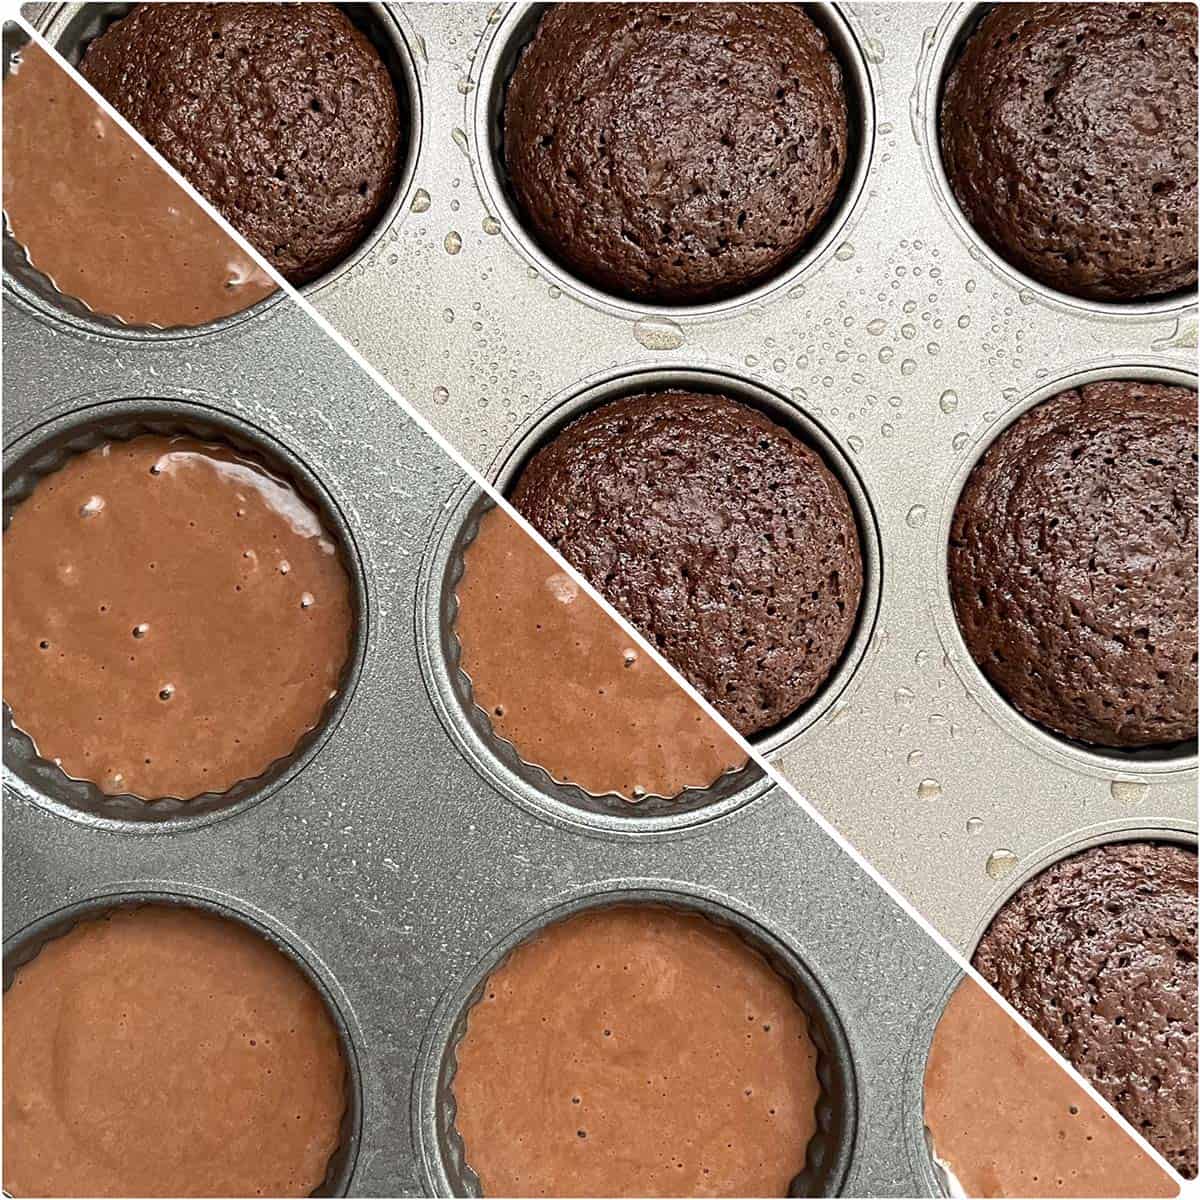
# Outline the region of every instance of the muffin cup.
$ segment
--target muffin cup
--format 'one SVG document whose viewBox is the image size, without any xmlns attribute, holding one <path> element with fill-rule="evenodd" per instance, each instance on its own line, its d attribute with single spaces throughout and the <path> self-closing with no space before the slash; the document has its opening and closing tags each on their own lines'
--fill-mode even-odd
<svg viewBox="0 0 1200 1200">
<path fill-rule="evenodd" d="M 933 613 L 943 645 L 948 649 L 950 660 L 968 693 L 976 698 L 1002 727 L 1017 736 L 1036 753 L 1051 757 L 1067 766 L 1092 768 L 1106 774 L 1127 773 L 1154 778 L 1195 769 L 1197 758 L 1197 739 L 1167 745 L 1138 748 L 1102 747 L 1070 738 L 1028 719 L 996 688 L 971 656 L 959 626 L 950 591 L 949 554 L 950 531 L 960 495 L 975 466 L 1002 433 L 1027 412 L 1064 391 L 1106 380 L 1133 380 L 1197 388 L 1196 374 L 1149 359 L 1143 362 L 1123 360 L 1073 370 L 1041 386 L 1014 405 L 980 437 L 958 469 L 944 504 L 938 540 L 937 583 Z"/>
<path fill-rule="evenodd" d="M 488 475 L 497 489 L 508 496 L 535 453 L 582 413 L 625 396 L 674 390 L 718 393 L 760 411 L 785 428 L 818 453 L 846 491 L 856 521 L 863 564 L 863 587 L 855 627 L 834 671 L 811 699 L 778 725 L 747 738 L 757 753 L 771 758 L 799 741 L 804 731 L 821 719 L 846 689 L 865 656 L 875 625 L 881 600 L 883 567 L 879 530 L 867 488 L 840 444 L 817 422 L 785 396 L 767 386 L 719 367 L 705 368 L 670 362 L 660 366 L 616 369 L 593 376 L 551 401 L 542 414 L 521 428 L 496 458 Z"/>
<path fill-rule="evenodd" d="M 1075 296 L 1042 284 L 1013 265 L 980 236 L 957 202 L 945 171 L 940 142 L 940 108 L 945 85 L 966 44 L 980 22 L 995 5 L 990 3 L 959 3 L 948 7 L 926 45 L 913 98 L 913 130 L 923 147 L 926 172 L 939 206 L 951 219 L 973 256 L 1031 297 L 1036 296 L 1049 303 L 1112 318 L 1144 319 L 1184 314 L 1197 303 L 1197 287 L 1161 296 L 1127 301 L 1101 301 Z"/>
<path fill-rule="evenodd" d="M 410 46 L 413 40 L 395 6 L 379 3 L 349 3 L 337 5 L 376 48 L 390 75 L 400 107 L 401 128 L 407 132 L 400 153 L 394 191 L 371 228 L 354 249 L 327 272 L 297 289 L 309 297 L 350 271 L 369 254 L 404 209 L 411 190 L 423 136 L 422 103 L 416 62 Z M 137 339 L 160 340 L 216 334 L 260 314 L 285 296 L 281 290 L 239 313 L 202 325 L 169 329 L 130 325 L 112 317 L 96 313 L 78 300 L 61 294 L 48 278 L 29 264 L 28 257 L 5 227 L 4 264 L 8 284 L 23 300 L 92 332 Z M 132 10 L 133 3 L 61 3 L 40 23 L 53 47 L 73 66 L 77 68 L 89 43 Z M 7 71 L 10 30 L 24 42 L 24 32 L 11 25 L 5 31 L 5 62 Z"/>
<path fill-rule="evenodd" d="M 857 35 L 842 9 L 826 4 L 804 4 L 807 15 L 825 35 L 841 69 L 848 105 L 848 143 L 844 176 L 827 214 L 797 254 L 769 278 L 724 299 L 693 304 L 667 305 L 639 301 L 605 291 L 582 280 L 546 251 L 527 225 L 509 179 L 503 151 L 503 119 L 506 90 L 523 49 L 532 39 L 548 3 L 520 3 L 512 5 L 492 28 L 484 46 L 472 118 L 476 157 L 473 164 L 481 192 L 511 245 L 537 272 L 588 304 L 624 316 L 648 315 L 703 319 L 730 314 L 788 292 L 829 256 L 850 225 L 863 197 L 875 140 L 875 102 L 870 72 Z"/>
<path fill-rule="evenodd" d="M 596 893 L 559 905 L 506 935 L 473 970 L 469 978 L 444 1000 L 429 1032 L 414 1101 L 425 1176 L 423 1189 L 431 1195 L 482 1196 L 479 1180 L 465 1158 L 465 1149 L 455 1124 L 456 1110 L 452 1087 L 457 1068 L 456 1051 L 466 1033 L 470 1011 L 483 996 L 487 981 L 513 950 L 546 927 L 584 911 L 615 906 L 656 905 L 699 914 L 735 933 L 766 958 L 775 971 L 790 983 L 795 1000 L 808 1017 L 809 1033 L 817 1052 L 817 1076 L 821 1094 L 817 1103 L 817 1129 L 808 1146 L 805 1167 L 792 1181 L 789 1196 L 838 1196 L 853 1159 L 857 1126 L 857 1081 L 849 1044 L 840 1018 L 800 954 L 745 915 L 688 890 L 633 889 Z"/>
<path fill-rule="evenodd" d="M 423 566 L 419 618 L 424 624 L 420 655 L 428 686 L 444 724 L 466 756 L 481 773 L 519 803 L 551 819 L 581 825 L 595 832 L 648 834 L 672 831 L 722 816 L 742 807 L 769 789 L 771 783 L 752 760 L 739 769 L 727 771 L 707 787 L 689 787 L 672 798 L 650 794 L 635 802 L 615 792 L 595 795 L 576 784 L 557 781 L 539 764 L 523 760 L 516 746 L 496 732 L 487 713 L 475 702 L 470 678 L 461 667 L 461 646 L 455 627 L 458 606 L 456 590 L 466 567 L 465 557 L 483 516 L 495 503 L 479 489 L 469 485 L 434 532 Z"/>
<path fill-rule="evenodd" d="M 310 985 L 318 992 L 336 1029 L 345 1070 L 345 1109 L 341 1124 L 339 1144 L 329 1163 L 324 1182 L 311 1195 L 319 1197 L 347 1195 L 354 1170 L 362 1126 L 362 1085 L 357 1054 L 351 1030 L 331 986 L 282 932 L 267 926 L 251 915 L 205 896 L 178 891 L 143 890 L 139 888 L 90 898 L 50 912 L 3 940 L 3 986 L 6 993 L 20 968 L 33 960 L 49 942 L 68 933 L 79 924 L 115 911 L 151 906 L 172 906 L 192 908 L 241 924 L 279 950 L 298 967 Z"/>
<path fill-rule="evenodd" d="M 148 801 L 131 795 L 107 795 L 93 782 L 70 777 L 58 765 L 38 755 L 32 738 L 17 726 L 7 702 L 3 707 L 5 783 L 25 798 L 49 810 L 94 827 L 140 833 L 180 831 L 195 828 L 249 808 L 295 777 L 316 755 L 340 721 L 352 697 L 365 654 L 367 627 L 366 581 L 349 526 L 326 491 L 299 458 L 251 426 L 205 406 L 182 401 L 129 399 L 86 406 L 45 424 L 19 439 L 5 452 L 4 529 L 40 480 L 64 466 L 72 457 L 110 441 L 126 441 L 141 435 L 185 436 L 221 443 L 254 456 L 290 483 L 315 508 L 334 543 L 350 583 L 353 628 L 350 651 L 335 692 L 317 725 L 303 736 L 290 754 L 273 762 L 255 778 L 242 780 L 223 793 L 207 793 L 188 800 L 167 797 Z"/>
</svg>

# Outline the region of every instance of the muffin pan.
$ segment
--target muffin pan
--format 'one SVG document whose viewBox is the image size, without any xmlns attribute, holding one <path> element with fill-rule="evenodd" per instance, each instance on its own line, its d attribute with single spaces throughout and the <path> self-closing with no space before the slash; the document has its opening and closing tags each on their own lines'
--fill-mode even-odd
<svg viewBox="0 0 1200 1200">
<path fill-rule="evenodd" d="M 702 804 L 645 818 L 588 812 L 524 777 L 475 729 L 476 748 L 465 746 L 468 695 L 445 690 L 452 632 L 442 586 L 460 536 L 484 500 L 470 479 L 289 302 L 204 339 L 140 342 L 83 331 L 5 288 L 6 412 L 15 504 L 22 480 L 102 436 L 124 436 L 141 428 L 182 429 L 248 446 L 277 463 L 319 505 L 343 547 L 360 602 L 354 676 L 314 745 L 254 795 L 194 816 L 185 804 L 164 820 L 139 820 L 134 799 L 101 815 L 69 800 L 51 768 L 30 773 L 12 741 L 5 747 L 5 919 L 7 976 L 50 935 L 87 910 L 163 897 L 218 908 L 265 930 L 318 979 L 352 1051 L 362 1117 L 330 1179 L 335 1192 L 372 1195 L 469 1192 L 473 1185 L 449 1134 L 445 1084 L 462 1013 L 486 972 L 521 938 L 579 906 L 645 900 L 687 905 L 734 925 L 792 978 L 823 1043 L 827 1100 L 808 1175 L 797 1184 L 879 1196 L 920 1194 L 898 1131 L 920 1117 L 920 1097 L 905 1088 L 901 1061 L 924 1013 L 955 972 L 948 957 L 787 794 L 751 766 Z"/>
<path fill-rule="evenodd" d="M 945 526 L 969 466 L 1015 413 L 1079 379 L 1123 374 L 1195 384 L 1195 294 L 1126 305 L 1076 301 L 1019 278 L 965 225 L 945 188 L 936 141 L 936 96 L 955 48 L 977 14 L 975 5 L 812 5 L 845 70 L 856 140 L 841 206 L 803 259 L 753 293 L 715 306 L 660 308 L 614 300 L 573 281 L 540 251 L 505 193 L 502 166 L 496 159 L 498 109 L 504 81 L 537 15 L 537 5 L 392 5 L 414 48 L 423 128 L 410 197 L 374 248 L 312 298 L 323 315 L 488 479 L 505 489 L 529 451 L 571 414 L 636 385 L 705 374 L 812 439 L 851 490 L 872 564 L 860 630 L 823 695 L 756 747 L 959 948 L 965 951 L 1011 870 L 1039 860 L 1048 847 L 1093 828 L 1195 823 L 1195 751 L 1187 745 L 1131 756 L 1093 751 L 1028 726 L 980 675 L 961 645 L 945 582 Z M 66 39 L 80 5 L 45 5 L 37 13 L 51 40 Z"/>
<path fill-rule="evenodd" d="M 506 200 L 494 154 L 496 98 L 533 6 L 386 5 L 411 48 L 420 128 L 407 194 L 373 244 L 312 294 L 319 311 L 488 479 L 504 490 L 532 448 L 572 413 L 641 381 L 703 374 L 809 436 L 851 489 L 871 566 L 859 631 L 825 694 L 762 746 L 785 776 L 965 954 L 1019 877 L 1089 838 L 1194 832 L 1195 752 L 1110 757 L 1028 728 L 965 659 L 946 592 L 944 528 L 970 464 L 1015 413 L 1091 371 L 1194 383 L 1195 296 L 1142 306 L 1077 303 L 1017 279 L 954 215 L 930 145 L 928 99 L 971 5 L 813 6 L 847 69 L 858 141 L 843 202 L 804 259 L 754 293 L 710 308 L 655 309 L 592 294 L 543 257 Z M 493 737 L 458 676 L 446 595 L 482 495 L 283 300 L 186 339 L 88 326 L 7 275 L 8 436 L 16 438 L 85 404 L 71 395 L 186 397 L 200 386 L 214 409 L 262 429 L 311 470 L 345 518 L 362 563 L 368 639 L 353 701 L 324 744 L 262 803 L 190 833 L 166 823 L 159 838 L 104 836 L 28 802 L 6 753 L 10 930 L 130 878 L 225 890 L 293 930 L 345 989 L 363 1030 L 364 1143 L 350 1190 L 378 1194 L 469 1186 L 444 1131 L 438 1082 L 457 1017 L 488 968 L 528 930 L 584 897 L 651 890 L 711 901 L 765 930 L 807 965 L 845 1028 L 858 1087 L 858 1126 L 845 1192 L 928 1195 L 935 1180 L 906 1147 L 923 1142 L 921 1089 L 904 1072 L 905 1051 L 955 975 L 950 961 L 766 778 L 677 811 L 629 818 L 554 792 Z M 68 58 L 78 50 L 86 6 L 49 4 L 25 9 Z"/>
</svg>

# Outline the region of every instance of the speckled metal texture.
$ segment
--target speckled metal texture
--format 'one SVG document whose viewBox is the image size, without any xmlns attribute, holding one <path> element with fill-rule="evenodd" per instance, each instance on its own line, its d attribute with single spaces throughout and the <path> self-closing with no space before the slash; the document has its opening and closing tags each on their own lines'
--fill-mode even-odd
<svg viewBox="0 0 1200 1200">
<path fill-rule="evenodd" d="M 1090 377 L 1121 375 L 1195 383 L 1196 294 L 1124 306 L 1072 300 L 1019 276 L 973 235 L 948 192 L 936 144 L 936 102 L 945 69 L 980 6 L 913 3 L 812 6 L 841 58 L 854 98 L 855 149 L 846 191 L 813 251 L 750 297 L 694 309 L 632 305 L 587 289 L 545 258 L 518 222 L 493 153 L 498 96 L 537 6 L 470 4 L 384 5 L 411 52 L 420 128 L 408 192 L 372 246 L 309 295 L 323 315 L 488 479 L 505 486 L 523 454 L 598 382 L 681 371 L 734 378 L 828 440 L 828 454 L 849 468 L 878 537 L 874 611 L 835 688 L 765 748 L 779 770 L 965 954 L 1016 883 L 1067 851 L 1117 836 L 1195 836 L 1195 746 L 1138 754 L 1089 751 L 1027 723 L 990 688 L 963 649 L 945 587 L 945 532 L 965 473 L 997 432 L 1032 403 Z M 372 639 L 380 637 L 379 603 L 390 604 L 385 636 L 423 654 L 437 704 L 393 704 L 381 729 L 364 722 L 358 707 L 376 645 L 371 642 L 353 706 L 316 760 L 263 803 L 180 840 L 225 836 L 316 804 L 315 831 L 338 864 L 370 862 L 339 829 L 347 807 L 390 863 L 384 889 L 355 880 L 373 900 L 362 921 L 403 925 L 400 947 L 418 966 L 395 968 L 398 1014 L 408 997 L 463 996 L 473 970 L 538 912 L 611 883 L 689 875 L 770 929 L 795 933 L 803 912 L 819 912 L 825 879 L 808 854 L 822 835 L 777 791 L 714 807 L 704 819 L 647 820 L 637 832 L 557 801 L 491 753 L 456 702 L 440 691 L 429 611 L 441 601 L 429 556 L 449 553 L 473 502 L 462 479 L 420 537 L 407 542 L 362 489 L 348 521 L 367 520 L 384 538 L 364 542 Z M 283 303 L 230 325 L 181 339 L 125 336 L 123 353 L 223 362 L 223 350 L 293 324 Z M 444 745 L 445 761 L 422 777 L 386 768 L 336 798 L 303 790 L 316 780 L 345 785 L 349 775 L 319 768 L 352 736 L 372 763 Z M 873 1133 L 906 1160 L 887 1183 L 851 1172 L 848 1190 L 929 1190 L 932 1177 L 901 1149 L 921 1106 L 906 1084 L 911 1111 L 895 1110 Z M 333 438 L 345 466 L 398 433 L 364 435 L 333 406 L 307 403 L 298 451 Z M 27 12 L 70 59 L 76 54 L 80 4 L 27 6 Z M 372 557 L 398 555 L 426 561 L 402 577 L 423 599 L 379 594 Z M 401 841 L 361 814 L 377 805 L 413 816 L 432 802 L 439 818 Z M 869 973 L 844 994 L 870 1020 L 916 999 L 879 995 Z M 420 1173 L 392 1187 L 447 1186 L 436 1147 L 422 1140 Z M 287 848 L 270 836 L 253 860 L 280 863 Z M 336 897 L 331 880 L 309 868 L 314 897 Z M 41 324 L 74 343 L 83 334 L 43 314 Z M 377 898 L 397 894 L 409 904 L 400 917 Z M 928 982 L 948 969 L 933 959 L 917 972 Z M 415 980 L 430 968 L 441 973 L 432 994 Z M 137 839 L 158 854 L 176 838 Z M 849 1027 L 843 1001 L 813 964 Z M 763 852 L 783 878 L 759 874 Z M 422 889 L 426 871 L 439 880 L 430 900 Z M 213 392 L 203 366 L 190 385 Z M 363 1188 L 378 1191 L 384 1176 L 365 1174 Z M 335 958 L 367 950 L 333 946 Z M 408 1045 L 397 1029 L 383 1043 Z M 254 403 L 235 378 L 239 403 Z M 391 1162 L 399 1144 L 375 1152 Z"/>
<path fill-rule="evenodd" d="M 850 183 L 825 238 L 781 279 L 742 301 L 695 309 L 633 306 L 580 285 L 538 251 L 506 197 L 502 165 L 493 158 L 498 101 L 515 54 L 536 18 L 536 5 L 399 5 L 414 36 L 424 127 L 410 203 L 370 254 L 313 298 L 318 308 L 483 474 L 503 484 L 511 478 L 513 449 L 530 430 L 553 428 L 555 410 L 595 381 L 671 368 L 731 375 L 780 397 L 798 420 L 816 422 L 858 478 L 879 535 L 879 608 L 860 658 L 848 655 L 845 684 L 828 704 L 816 704 L 763 747 L 786 777 L 952 941 L 966 950 L 1011 878 L 1061 842 L 1133 828 L 1195 829 L 1195 746 L 1148 754 L 1107 753 L 1072 745 L 1024 722 L 979 674 L 958 637 L 945 583 L 945 528 L 966 470 L 998 430 L 1029 404 L 1095 373 L 1195 382 L 1196 294 L 1137 304 L 1101 304 L 1057 295 L 1008 268 L 970 231 L 946 187 L 936 144 L 936 101 L 946 65 L 979 13 L 973 4 L 846 4 L 816 12 L 843 61 L 857 115 Z"/>
<path fill-rule="evenodd" d="M 955 971 L 951 961 L 782 789 L 759 777 L 697 820 L 579 822 L 559 819 L 550 796 L 521 797 L 496 777 L 508 768 L 464 752 L 466 713 L 448 716 L 422 663 L 441 653 L 446 631 L 422 607 L 431 559 L 449 520 L 477 493 L 464 473 L 287 299 L 221 333 L 147 341 L 90 332 L 32 306 L 6 285 L 4 320 L 4 412 L 8 461 L 36 461 L 71 428 L 130 430 L 112 415 L 190 426 L 267 447 L 319 492 L 361 579 L 360 644 L 345 702 L 316 745 L 250 801 L 154 823 L 73 803 L 53 766 L 31 775 L 5 746 L 4 924 L 8 967 L 26 960 L 50 924 L 118 901 L 163 898 L 215 907 L 248 921 L 287 949 L 320 985 L 349 1046 L 357 1106 L 330 1186 L 352 1195 L 397 1195 L 470 1189 L 447 1135 L 451 1114 L 443 1073 L 465 1005 L 485 972 L 515 940 L 581 903 L 650 898 L 698 906 L 773 948 L 800 988 L 812 987 L 841 1035 L 828 1042 L 831 1077 L 853 1080 L 853 1102 L 828 1122 L 824 1176 L 849 1194 L 914 1195 L 924 1186 L 904 1151 L 907 1124 L 920 1121 L 920 1103 L 904 1079 L 903 1056 L 927 1008 Z"/>
</svg>

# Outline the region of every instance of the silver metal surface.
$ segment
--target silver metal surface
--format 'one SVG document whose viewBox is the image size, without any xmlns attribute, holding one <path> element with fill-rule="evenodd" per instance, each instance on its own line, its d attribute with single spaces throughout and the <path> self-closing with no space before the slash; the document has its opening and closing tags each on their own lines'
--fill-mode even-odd
<svg viewBox="0 0 1200 1200">
<path fill-rule="evenodd" d="M 320 311 L 483 473 L 502 484 L 509 478 L 511 453 L 528 431 L 553 427 L 555 411 L 597 379 L 666 368 L 716 372 L 781 397 L 795 420 L 817 422 L 839 459 L 852 464 L 879 534 L 879 610 L 864 654 L 829 707 L 762 746 L 787 778 L 951 940 L 966 950 L 1010 867 L 1038 860 L 1046 846 L 1090 828 L 1195 824 L 1195 758 L 1190 750 L 1130 755 L 1095 753 L 1032 729 L 984 681 L 968 658 L 946 607 L 943 526 L 968 465 L 1003 421 L 1055 385 L 1091 370 L 1177 378 L 1195 370 L 1196 295 L 1122 305 L 1074 301 L 1018 276 L 967 228 L 945 186 L 933 134 L 942 73 L 974 10 L 971 5 L 849 4 L 828 13 L 855 91 L 873 113 L 859 198 L 839 218 L 837 237 L 794 279 L 718 311 L 649 309 L 596 294 L 544 259 L 508 200 L 494 155 L 497 92 L 534 14 L 524 6 L 405 5 L 425 52 L 418 59 L 426 127 L 411 206 L 370 256 L 315 298 Z"/>
<path fill-rule="evenodd" d="M 947 603 L 944 531 L 966 471 L 995 432 L 1032 402 L 1093 371 L 1178 379 L 1195 370 L 1195 294 L 1137 305 L 1097 305 L 1057 295 L 1009 268 L 967 228 L 946 187 L 933 134 L 942 72 L 972 14 L 972 5 L 846 4 L 816 15 L 834 37 L 857 101 L 857 171 L 814 251 L 751 296 L 707 308 L 653 309 L 600 295 L 548 261 L 516 216 L 493 155 L 498 90 L 532 15 L 521 6 L 389 4 L 412 56 L 421 122 L 407 196 L 373 244 L 311 294 L 318 308 L 484 475 L 506 487 L 523 455 L 599 384 L 709 372 L 801 429 L 852 484 L 872 569 L 870 620 L 826 696 L 764 747 L 783 774 L 953 942 L 968 953 L 1013 885 L 1069 849 L 1116 836 L 1176 836 L 1195 830 L 1195 749 L 1141 755 L 1097 754 L 1029 725 L 995 694 L 966 654 Z M 8 438 L 95 395 L 189 397 L 197 387 L 222 411 L 263 431 L 317 476 L 355 537 L 366 583 L 368 644 L 353 702 L 317 754 L 264 801 L 206 827 L 148 839 L 100 833 L 8 793 L 6 929 L 120 881 L 161 880 L 217 889 L 262 912 L 351 996 L 363 1030 L 364 1140 L 351 1190 L 373 1195 L 460 1183 L 437 1132 L 437 1081 L 453 1024 L 476 982 L 521 931 L 578 898 L 622 889 L 675 890 L 709 899 L 773 933 L 807 963 L 845 1026 L 859 1083 L 859 1140 L 846 1191 L 874 1195 L 929 1192 L 937 1180 L 922 1153 L 921 1101 L 902 1065 L 954 969 L 777 788 L 693 811 L 632 821 L 550 793 L 472 719 L 443 637 L 446 569 L 472 503 L 469 485 L 391 405 L 324 349 L 283 300 L 198 337 L 138 337 L 88 326 L 6 279 Z M 46 4 L 35 14 L 53 42 L 66 37 L 82 6 Z"/>
<path fill-rule="evenodd" d="M 427 608 L 445 571 L 448 528 L 456 536 L 477 495 L 469 479 L 287 300 L 217 336 L 132 343 L 124 337 L 92 334 L 30 306 L 6 283 L 4 321 L 5 420 L 16 500 L 33 464 L 51 467 L 80 432 L 124 434 L 140 423 L 216 434 L 266 451 L 321 505 L 361 580 L 361 659 L 339 716 L 278 780 L 206 821 L 182 810 L 154 825 L 120 811 L 98 815 L 64 797 L 52 773 L 32 774 L 7 742 L 4 773 L 4 922 L 9 969 L 25 959 L 54 914 L 165 895 L 230 912 L 265 931 L 315 978 L 344 1032 L 362 1105 L 330 1186 L 349 1194 L 382 1196 L 471 1189 L 450 1133 L 445 1074 L 467 1002 L 491 966 L 524 934 L 583 903 L 655 899 L 694 906 L 733 923 L 766 949 L 801 990 L 828 1048 L 829 1109 L 808 1177 L 857 1195 L 915 1195 L 924 1186 L 904 1150 L 907 1126 L 920 1120 L 920 1099 L 906 1091 L 902 1059 L 925 1011 L 956 971 L 949 959 L 783 790 L 762 779 L 697 812 L 636 819 L 579 811 L 518 778 L 489 745 L 474 753 L 463 742 L 466 715 L 449 716 L 429 675 L 430 658 L 447 639 Z M 837 1090 L 838 1072 L 855 1086 Z"/>
</svg>

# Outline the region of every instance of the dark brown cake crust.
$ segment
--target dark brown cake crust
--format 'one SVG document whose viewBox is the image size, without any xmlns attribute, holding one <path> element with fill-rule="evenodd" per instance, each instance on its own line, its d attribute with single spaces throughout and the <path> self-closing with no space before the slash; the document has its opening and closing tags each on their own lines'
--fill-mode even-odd
<svg viewBox="0 0 1200 1200">
<path fill-rule="evenodd" d="M 946 173 L 960 206 L 979 234 L 1010 263 L 1045 284 L 1074 296 L 1103 300 L 1131 300 L 1193 287 L 1197 278 L 1197 16 L 1194 4 L 1005 3 L 996 5 L 980 23 L 948 78 L 941 105 L 940 138 Z"/>
<path fill-rule="evenodd" d="M 1183 387 L 1110 380 L 1061 393 L 1023 415 L 999 435 L 970 476 L 956 507 L 949 540 L 950 586 L 958 622 L 971 655 L 998 690 L 1025 716 L 1069 737 L 1105 746 L 1132 747 L 1169 744 L 1194 737 L 1197 729 L 1197 610 L 1196 393 Z"/>
<path fill-rule="evenodd" d="M 719 395 L 665 392 L 620 399 L 583 415 L 537 453 L 522 474 L 511 497 L 514 505 L 741 733 L 749 735 L 778 724 L 811 698 L 836 666 L 854 627 L 862 588 L 862 561 L 854 514 L 843 487 L 816 452 L 756 410 Z"/>
<path fill-rule="evenodd" d="M 1143 1134 L 1179 1172 L 1193 1178 L 1197 1171 L 1197 861 L 1194 853 L 1177 846 L 1151 843 L 1117 843 L 1094 848 L 1055 864 L 1021 888 L 997 915 L 975 951 L 974 964 L 978 971 Z"/>
<path fill-rule="evenodd" d="M 847 154 L 847 105 L 840 68 L 823 35 L 796 4 L 573 4 L 557 4 L 544 17 L 512 76 L 505 103 L 505 157 L 513 188 L 536 237 L 552 255 L 594 286 L 643 301 L 694 303 L 720 298 L 758 283 L 797 254 L 823 219 L 839 187 Z"/>
<path fill-rule="evenodd" d="M 363 240 L 394 192 L 401 139 L 399 106 L 390 75 L 374 47 L 334 4 L 156 4 L 140 4 L 89 45 L 80 71 L 115 108 L 291 282 L 299 285 L 325 273 Z"/>
</svg>

